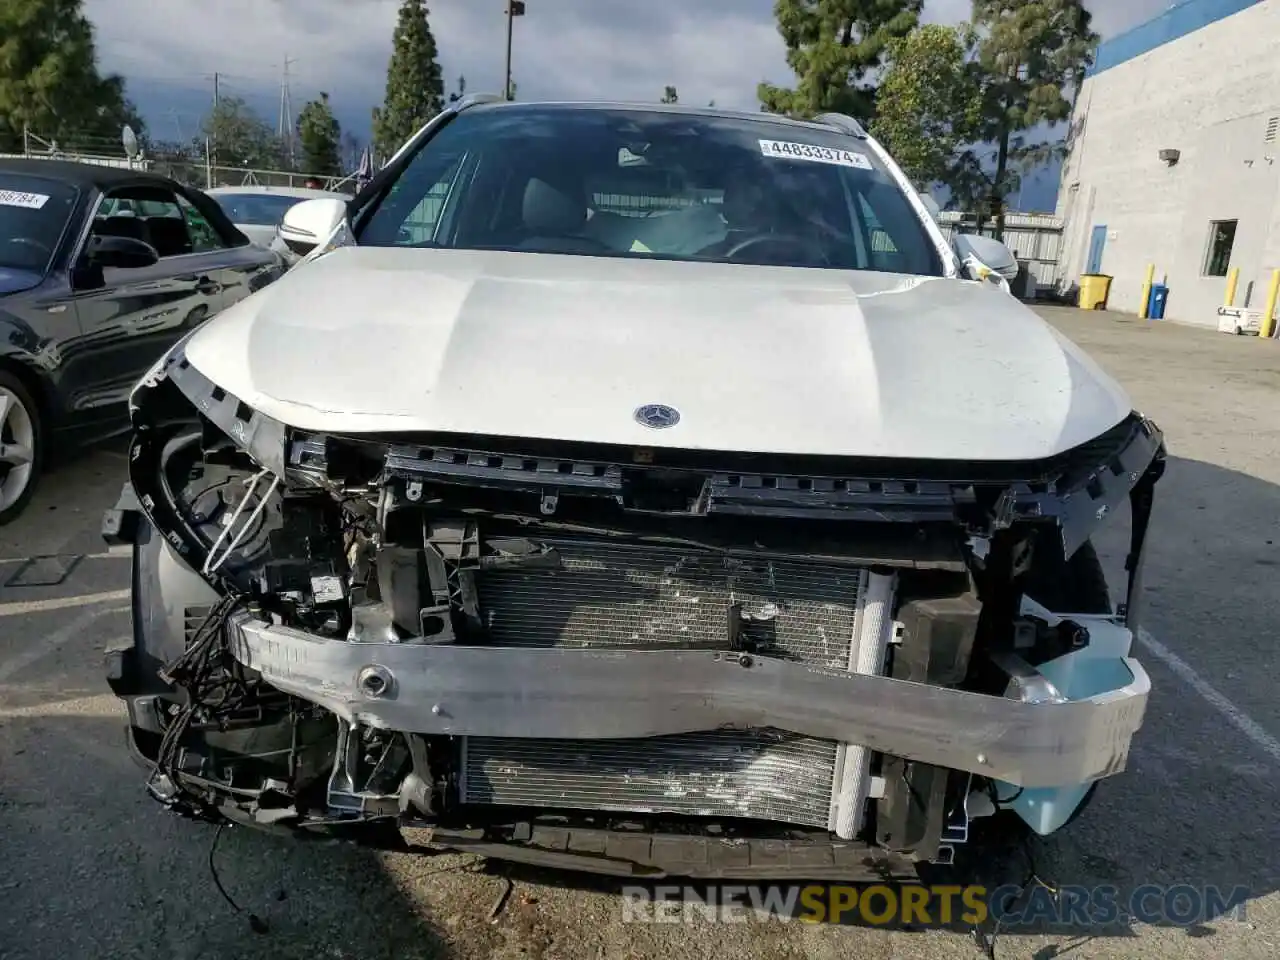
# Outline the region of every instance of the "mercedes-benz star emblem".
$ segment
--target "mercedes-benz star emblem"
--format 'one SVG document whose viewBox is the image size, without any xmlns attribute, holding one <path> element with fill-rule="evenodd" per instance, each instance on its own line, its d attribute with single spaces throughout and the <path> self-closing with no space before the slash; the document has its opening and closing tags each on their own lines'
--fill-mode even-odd
<svg viewBox="0 0 1280 960">
<path fill-rule="evenodd" d="M 635 413 L 635 420 L 642 425 L 654 429 L 663 429 L 675 426 L 680 420 L 680 414 L 675 408 L 662 404 L 647 404 L 637 409 Z"/>
</svg>

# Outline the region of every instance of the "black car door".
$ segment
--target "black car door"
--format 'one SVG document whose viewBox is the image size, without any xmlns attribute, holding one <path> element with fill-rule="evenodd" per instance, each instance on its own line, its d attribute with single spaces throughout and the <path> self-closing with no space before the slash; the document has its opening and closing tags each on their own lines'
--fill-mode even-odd
<svg viewBox="0 0 1280 960">
<path fill-rule="evenodd" d="M 187 224 L 195 250 L 202 253 L 216 253 L 222 292 L 221 310 L 231 306 L 275 280 L 285 272 L 287 265 L 276 253 L 253 244 L 236 229 L 217 204 L 204 194 L 191 190 L 184 190 L 178 194 L 178 203 Z"/>
<path fill-rule="evenodd" d="M 239 233 L 221 231 L 202 216 L 193 224 L 189 211 L 196 208 L 186 196 L 164 185 L 145 184 L 116 188 L 106 194 L 91 227 L 91 234 L 129 236 L 146 241 L 156 249 L 160 260 L 150 267 L 78 270 L 74 302 L 86 348 L 84 356 L 93 360 L 69 375 L 68 399 L 77 419 L 120 421 L 127 415 L 127 400 L 133 386 L 152 364 L 184 334 L 220 311 L 232 299 L 240 299 L 253 278 L 246 275 L 246 260 L 261 271 L 267 270 L 272 259 L 240 250 Z"/>
</svg>

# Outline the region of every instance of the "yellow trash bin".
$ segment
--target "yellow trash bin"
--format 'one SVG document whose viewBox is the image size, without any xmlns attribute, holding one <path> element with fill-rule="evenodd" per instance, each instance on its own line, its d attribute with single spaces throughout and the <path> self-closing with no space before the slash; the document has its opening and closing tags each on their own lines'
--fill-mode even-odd
<svg viewBox="0 0 1280 960">
<path fill-rule="evenodd" d="M 1085 310 L 1105 310 L 1113 277 L 1105 275 L 1086 274 L 1081 276 L 1079 285 L 1078 306 Z"/>
</svg>

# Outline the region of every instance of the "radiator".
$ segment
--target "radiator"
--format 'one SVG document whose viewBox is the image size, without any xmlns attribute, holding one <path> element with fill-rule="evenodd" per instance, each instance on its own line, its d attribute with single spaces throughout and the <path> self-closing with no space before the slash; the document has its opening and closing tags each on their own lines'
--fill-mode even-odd
<svg viewBox="0 0 1280 960">
<path fill-rule="evenodd" d="M 478 604 L 492 643 L 499 646 L 638 648 L 725 645 L 732 606 L 737 605 L 742 635 L 762 655 L 838 668 L 878 672 L 891 619 L 884 615 L 893 579 L 834 564 L 569 540 L 544 541 L 561 556 L 560 569 L 492 571 L 477 575 Z M 771 730 L 719 731 L 637 740 L 580 741 L 467 738 L 462 745 L 461 799 L 463 803 L 768 820 L 832 830 L 851 837 L 860 826 L 868 779 L 865 749 Z"/>
</svg>

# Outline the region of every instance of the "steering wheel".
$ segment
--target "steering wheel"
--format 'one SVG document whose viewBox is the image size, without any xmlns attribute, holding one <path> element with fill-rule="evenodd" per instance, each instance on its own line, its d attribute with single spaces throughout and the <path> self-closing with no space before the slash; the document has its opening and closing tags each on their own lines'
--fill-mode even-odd
<svg viewBox="0 0 1280 960">
<path fill-rule="evenodd" d="M 786 234 L 758 234 L 749 237 L 737 243 L 724 254 L 725 259 L 732 260 L 745 251 L 763 244 L 787 245 L 813 253 L 824 263 L 829 263 L 828 257 L 818 244 L 807 238 Z"/>
</svg>

